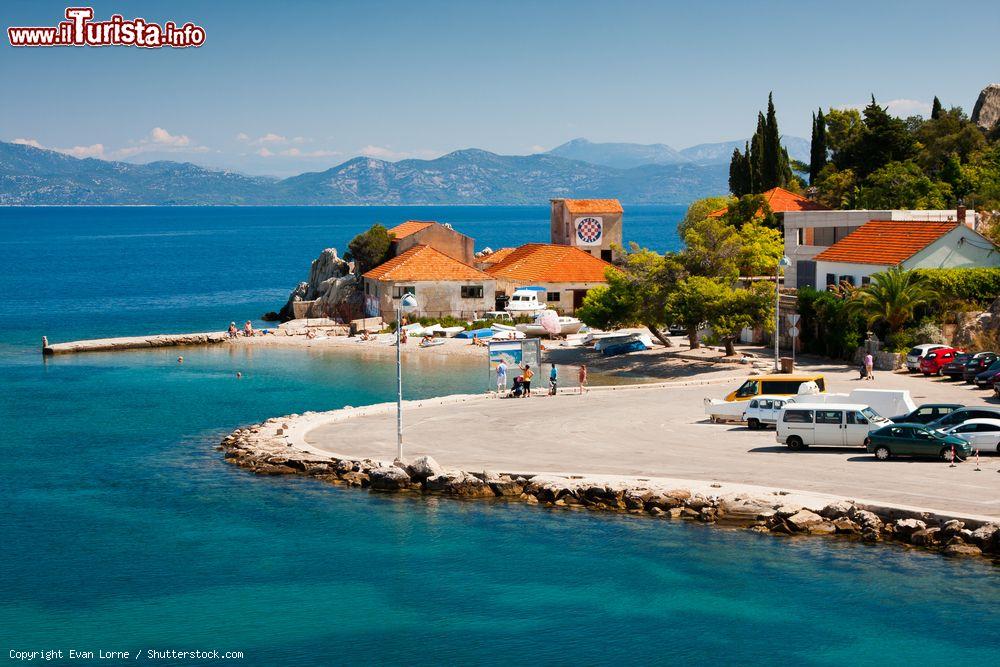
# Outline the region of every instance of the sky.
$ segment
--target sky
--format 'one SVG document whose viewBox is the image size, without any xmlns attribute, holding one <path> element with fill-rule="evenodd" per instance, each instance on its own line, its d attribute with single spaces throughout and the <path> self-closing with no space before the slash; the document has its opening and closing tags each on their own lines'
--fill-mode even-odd
<svg viewBox="0 0 1000 667">
<path fill-rule="evenodd" d="M 772 2 L 510 1 L 273 1 L 93 0 L 96 21 L 116 13 L 155 22 L 194 22 L 207 31 L 204 46 L 185 49 L 117 47 L 12 48 L 4 33 L 0 50 L 0 140 L 28 143 L 77 155 L 141 162 L 172 159 L 255 174 L 289 175 L 324 170 L 360 154 L 384 159 L 431 158 L 471 146 L 504 154 L 540 153 L 578 136 L 599 142 L 666 143 L 676 148 L 748 137 L 772 90 L 783 134 L 808 137 L 812 110 L 865 104 L 871 95 L 900 115 L 929 112 L 932 97 L 970 112 L 980 89 L 1000 77 L 1000 8 L 995 1 L 950 3 L 915 1 Z M 68 4 L 41 0 L 3 0 L 3 27 L 57 25 Z"/>
</svg>

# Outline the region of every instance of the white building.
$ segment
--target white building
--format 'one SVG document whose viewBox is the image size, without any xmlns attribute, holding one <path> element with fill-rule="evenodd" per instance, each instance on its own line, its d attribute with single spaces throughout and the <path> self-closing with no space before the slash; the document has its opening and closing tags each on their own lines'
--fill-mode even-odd
<svg viewBox="0 0 1000 667">
<path fill-rule="evenodd" d="M 791 287 L 821 287 L 822 283 L 813 282 L 818 273 L 814 261 L 816 256 L 870 221 L 904 221 L 942 222 L 962 220 L 972 229 L 978 228 L 978 215 L 974 212 L 960 208 L 955 210 L 806 210 L 785 212 L 783 217 L 785 253 L 792 261 L 785 274 L 785 285 Z"/>
<path fill-rule="evenodd" d="M 857 286 L 869 284 L 871 275 L 896 266 L 907 269 L 1000 267 L 1000 248 L 971 228 L 953 221 L 941 222 L 874 220 L 866 223 L 813 257 L 814 267 L 814 284 L 824 288 L 844 282 Z"/>
</svg>

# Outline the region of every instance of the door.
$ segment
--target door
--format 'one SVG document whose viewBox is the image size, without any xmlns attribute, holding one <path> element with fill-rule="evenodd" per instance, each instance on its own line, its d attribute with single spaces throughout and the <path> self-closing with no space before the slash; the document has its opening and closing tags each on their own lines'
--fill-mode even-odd
<svg viewBox="0 0 1000 667">
<path fill-rule="evenodd" d="M 865 440 L 868 436 L 870 425 L 869 420 L 859 411 L 852 410 L 847 412 L 844 428 L 844 444 L 847 446 L 863 446 Z"/>
<path fill-rule="evenodd" d="M 785 401 L 775 399 L 771 401 L 771 408 L 767 416 L 767 421 L 770 423 L 776 423 L 778 415 L 785 404 Z"/>
<path fill-rule="evenodd" d="M 942 448 L 946 446 L 930 432 L 920 429 L 913 429 L 912 449 L 911 454 L 921 456 L 937 456 Z"/>
<path fill-rule="evenodd" d="M 580 307 L 582 306 L 583 302 L 588 290 L 573 290 L 573 308 L 574 312 Z"/>
<path fill-rule="evenodd" d="M 843 410 L 817 410 L 815 419 L 814 444 L 824 446 L 842 446 L 844 443 Z"/>
</svg>

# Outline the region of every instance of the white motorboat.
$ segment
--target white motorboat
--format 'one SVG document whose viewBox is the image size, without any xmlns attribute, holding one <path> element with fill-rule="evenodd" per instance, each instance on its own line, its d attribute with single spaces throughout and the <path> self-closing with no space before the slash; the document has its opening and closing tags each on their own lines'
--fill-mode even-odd
<svg viewBox="0 0 1000 667">
<path fill-rule="evenodd" d="M 641 342 L 650 350 L 653 346 L 652 339 L 649 334 L 640 332 L 630 333 L 610 335 L 603 335 L 599 338 L 595 337 L 594 344 L 595 351 L 602 352 L 606 348 L 613 345 L 637 341 Z"/>
<path fill-rule="evenodd" d="M 565 336 L 577 334 L 584 325 L 579 319 L 567 316 L 562 316 L 554 315 L 556 311 L 544 311 L 536 317 L 534 322 L 530 324 L 520 324 L 516 325 L 516 329 L 529 336 L 538 337 L 554 335 Z M 558 322 L 558 333 L 543 325 L 541 321 L 545 317 Z M 546 313 L 553 313 L 553 315 L 546 315 Z"/>
<path fill-rule="evenodd" d="M 525 287 L 516 289 L 510 299 L 505 310 L 513 317 L 537 314 L 547 309 L 545 303 L 539 301 L 539 294 L 545 294 L 545 289 L 538 287 Z"/>
<path fill-rule="evenodd" d="M 458 334 L 465 331 L 464 327 L 458 326 L 454 326 L 450 327 L 442 327 L 440 330 L 441 335 L 449 338 L 454 337 Z"/>
</svg>

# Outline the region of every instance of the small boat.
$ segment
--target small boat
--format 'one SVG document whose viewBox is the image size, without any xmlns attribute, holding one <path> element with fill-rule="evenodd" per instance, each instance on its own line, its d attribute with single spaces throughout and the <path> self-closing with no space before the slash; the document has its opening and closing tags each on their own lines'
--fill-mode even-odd
<svg viewBox="0 0 1000 667">
<path fill-rule="evenodd" d="M 465 327 L 458 326 L 454 326 L 450 327 L 443 327 L 439 330 L 442 336 L 449 338 L 454 337 L 466 330 L 463 328 Z"/>
<path fill-rule="evenodd" d="M 466 339 L 471 339 L 475 337 L 479 339 L 492 337 L 494 334 L 494 330 L 488 328 L 464 331 L 463 331 L 455 336 L 455 338 Z"/>
<path fill-rule="evenodd" d="M 602 353 L 606 356 L 613 356 L 637 351 L 641 351 L 649 349 L 642 341 L 636 340 L 608 345 L 603 348 Z"/>
<path fill-rule="evenodd" d="M 423 348 L 444 345 L 446 341 L 439 339 L 435 339 L 427 342 L 420 342 L 419 347 Z"/>
<path fill-rule="evenodd" d="M 491 329 L 494 333 L 492 337 L 496 340 L 509 340 L 522 339 L 526 337 L 524 333 L 512 326 L 495 323 L 491 325 Z"/>
<path fill-rule="evenodd" d="M 437 336 L 442 334 L 443 328 L 440 324 L 434 324 L 423 328 L 422 334 L 425 335 Z"/>
<path fill-rule="evenodd" d="M 536 314 L 547 309 L 545 303 L 539 301 L 539 294 L 546 292 L 546 289 L 541 287 L 524 287 L 515 289 L 505 310 L 513 317 Z"/>
<path fill-rule="evenodd" d="M 651 337 L 645 333 L 626 333 L 628 334 L 604 335 L 596 339 L 594 345 L 595 351 L 602 352 L 606 348 L 610 346 L 628 343 L 637 341 L 642 343 L 646 349 L 651 349 L 653 346 Z"/>
</svg>

